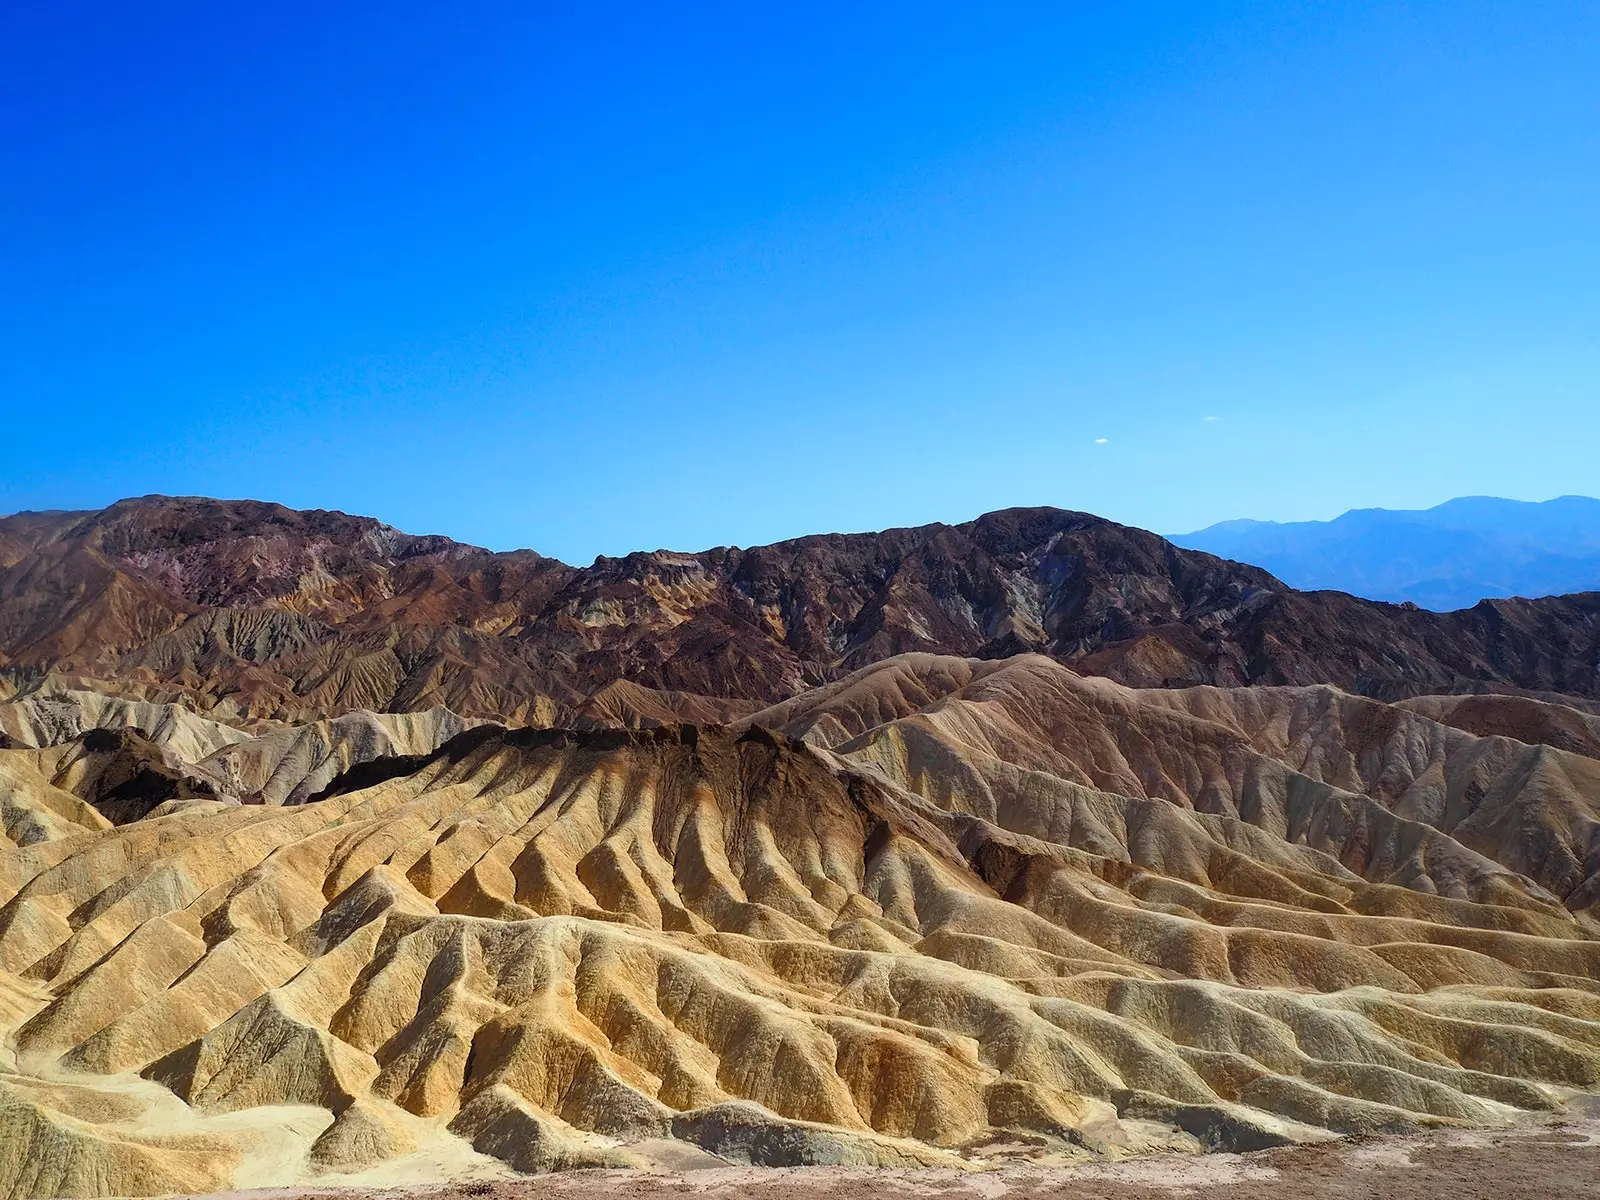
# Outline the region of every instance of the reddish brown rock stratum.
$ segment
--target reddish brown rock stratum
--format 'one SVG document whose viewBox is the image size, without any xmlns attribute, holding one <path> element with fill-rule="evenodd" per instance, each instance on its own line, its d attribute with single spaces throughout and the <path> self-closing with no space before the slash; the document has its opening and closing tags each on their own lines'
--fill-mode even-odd
<svg viewBox="0 0 1600 1200">
<path fill-rule="evenodd" d="M 1155 535 L 1084 514 L 1051 509 L 1005 510 L 959 525 L 807 537 L 752 549 L 638 553 L 577 569 L 528 551 L 495 554 L 438 537 L 408 536 L 370 519 L 252 502 L 148 497 L 90 513 L 27 514 L 0 520 L 0 665 L 17 688 L 47 672 L 150 699 L 183 699 L 202 710 L 299 720 L 351 709 L 418 710 L 441 704 L 465 715 L 537 724 L 577 720 L 605 685 L 622 681 L 670 696 L 647 699 L 640 717 L 736 715 L 900 652 L 923 651 L 993 659 L 1028 650 L 1136 686 L 1329 683 L 1383 700 L 1433 693 L 1521 690 L 1600 698 L 1600 594 L 1484 603 L 1449 615 L 1369 602 L 1339 593 L 1297 593 L 1259 569 L 1180 549 Z M 615 692 L 597 701 L 613 717 L 621 702 Z"/>
</svg>

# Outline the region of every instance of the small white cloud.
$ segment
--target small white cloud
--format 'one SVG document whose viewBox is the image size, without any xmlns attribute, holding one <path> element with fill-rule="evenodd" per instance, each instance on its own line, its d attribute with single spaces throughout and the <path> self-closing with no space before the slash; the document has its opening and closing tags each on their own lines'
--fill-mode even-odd
<svg viewBox="0 0 1600 1200">
<path fill-rule="evenodd" d="M 1204 422 L 1210 423 L 1219 421 L 1220 418 L 1214 415 L 1209 415 L 1204 418 Z"/>
<path fill-rule="evenodd" d="M 1099 438 L 1095 439 L 1095 444 L 1100 445 L 1104 445 L 1108 443 L 1108 439 L 1104 437 Z"/>
</svg>

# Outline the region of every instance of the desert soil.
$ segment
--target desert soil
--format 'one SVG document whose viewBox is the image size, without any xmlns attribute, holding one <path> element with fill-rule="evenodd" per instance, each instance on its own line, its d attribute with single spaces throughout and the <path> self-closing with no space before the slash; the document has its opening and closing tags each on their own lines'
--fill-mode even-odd
<svg viewBox="0 0 1600 1200">
<path fill-rule="evenodd" d="M 1237 1155 L 1153 1156 L 1116 1164 L 1060 1168 L 1017 1166 L 988 1171 L 844 1168 L 773 1169 L 724 1166 L 669 1172 L 582 1170 L 536 1176 L 400 1188 L 272 1189 L 218 1193 L 203 1200 L 521 1200 L 930 1200 L 1419 1200 L 1537 1200 L 1600 1197 L 1600 1106 L 1581 1118 L 1522 1129 L 1358 1138 Z"/>
</svg>

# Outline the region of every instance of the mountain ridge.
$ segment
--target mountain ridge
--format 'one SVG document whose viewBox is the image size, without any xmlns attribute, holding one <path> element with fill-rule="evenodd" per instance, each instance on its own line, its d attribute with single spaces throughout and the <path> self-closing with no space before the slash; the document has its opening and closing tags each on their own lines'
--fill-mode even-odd
<svg viewBox="0 0 1600 1200">
<path fill-rule="evenodd" d="M 0 673 L 14 692 L 49 678 L 256 718 L 315 719 L 345 709 L 409 710 L 444 705 L 467 716 L 522 723 L 571 723 L 595 694 L 621 680 L 664 694 L 766 705 L 898 653 L 933 652 L 991 659 L 1030 651 L 1136 686 L 1330 683 L 1375 697 L 1515 689 L 1600 698 L 1600 594 L 1485 603 L 1460 613 L 1436 614 L 1329 593 L 1295 592 L 1267 571 L 1178 547 L 1155 535 L 1086 514 L 1047 508 L 999 510 L 965 523 L 810 536 L 759 547 L 637 552 L 579 568 L 527 551 L 492 552 L 436 535 L 407 535 L 372 518 L 251 501 L 139 498 L 88 513 L 0 518 Z"/>
<path fill-rule="evenodd" d="M 1376 600 L 1415 603 L 1440 612 L 1468 607 L 1485 598 L 1538 597 L 1600 588 L 1600 500 L 1571 495 L 1536 503 L 1481 496 L 1460 497 L 1425 510 L 1354 509 L 1326 522 L 1225 521 L 1191 533 L 1170 535 L 1175 544 L 1261 564 L 1298 589 L 1336 588 Z"/>
</svg>

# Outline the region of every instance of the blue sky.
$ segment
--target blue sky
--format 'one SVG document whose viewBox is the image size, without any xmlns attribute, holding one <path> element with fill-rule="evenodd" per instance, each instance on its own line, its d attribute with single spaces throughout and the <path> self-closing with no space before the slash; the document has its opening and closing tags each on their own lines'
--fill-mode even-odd
<svg viewBox="0 0 1600 1200">
<path fill-rule="evenodd" d="M 747 545 L 810 532 L 958 520 L 1011 504 L 1057 504 L 1172 533 L 1227 518 L 1322 519 L 1357 506 L 1422 507 L 1462 493 L 1526 498 L 1600 492 L 1600 12 L 1592 3 L 1030 5 L 48 4 L 21 0 L 0 18 L 0 509 L 93 506 L 144 492 L 257 497 L 372 514 L 405 528 L 584 561 L 636 548 Z"/>
</svg>

